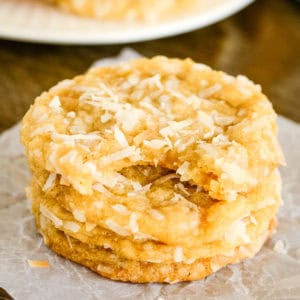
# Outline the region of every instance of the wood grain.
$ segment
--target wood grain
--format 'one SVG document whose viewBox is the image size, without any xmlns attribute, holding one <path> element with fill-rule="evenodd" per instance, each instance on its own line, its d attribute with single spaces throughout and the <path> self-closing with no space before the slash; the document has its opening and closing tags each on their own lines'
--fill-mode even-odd
<svg viewBox="0 0 300 300">
<path fill-rule="evenodd" d="M 4 130 L 20 120 L 36 96 L 62 79 L 69 78 L 85 71 L 93 61 L 103 57 L 116 55 L 124 46 L 131 47 L 145 56 L 164 55 L 183 58 L 190 57 L 197 61 L 210 65 L 214 68 L 223 70 L 232 74 L 244 74 L 256 82 L 261 84 L 265 93 L 269 96 L 277 112 L 295 121 L 300 122 L 300 26 L 300 6 L 296 2 L 285 0 L 260 0 L 236 15 L 209 27 L 179 36 L 153 41 L 115 46 L 53 46 L 4 41 L 0 41 L 0 131 Z"/>
</svg>

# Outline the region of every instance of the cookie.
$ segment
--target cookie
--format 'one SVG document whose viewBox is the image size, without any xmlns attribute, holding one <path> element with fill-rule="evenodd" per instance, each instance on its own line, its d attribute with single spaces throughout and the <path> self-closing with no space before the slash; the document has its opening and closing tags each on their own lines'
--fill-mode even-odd
<svg viewBox="0 0 300 300">
<path fill-rule="evenodd" d="M 149 206 L 145 209 L 136 207 L 131 198 L 122 199 L 115 197 L 101 200 L 101 194 L 97 193 L 92 197 L 81 196 L 73 193 L 69 194 L 68 189 L 62 189 L 57 186 L 50 192 L 45 193 L 35 179 L 32 183 L 30 196 L 33 200 L 34 210 L 39 211 L 53 221 L 57 228 L 65 232 L 69 235 L 85 243 L 108 247 L 129 259 L 137 259 L 149 261 L 173 260 L 176 249 L 180 246 L 186 260 L 195 260 L 196 258 L 228 253 L 241 243 L 254 241 L 257 235 L 266 230 L 270 219 L 274 218 L 281 202 L 280 193 L 280 182 L 279 175 L 276 171 L 272 176 L 252 192 L 242 199 L 232 202 L 212 201 L 205 192 L 197 192 L 189 196 L 185 195 L 186 201 L 181 203 L 182 207 L 179 215 L 178 202 L 162 200 L 160 208 Z M 150 189 L 146 195 L 149 202 L 159 193 L 166 194 L 167 187 L 171 191 L 167 193 L 172 199 L 172 194 L 177 190 L 176 183 L 170 180 L 157 187 L 153 185 L 154 192 Z M 194 219 L 184 222 L 186 216 L 190 216 L 188 208 L 194 205 L 198 213 L 196 217 L 197 223 L 193 229 L 189 225 Z M 167 207 L 167 216 L 164 212 Z"/>
<path fill-rule="evenodd" d="M 144 21 L 152 21 L 163 20 L 166 18 L 171 18 L 180 15 L 184 15 L 184 13 L 189 12 L 198 7 L 200 5 L 194 0 L 177 0 L 165 1 L 149 0 L 145 1 L 141 0 L 83 0 L 79 1 L 75 0 L 49 0 L 53 3 L 66 10 L 81 16 L 96 18 L 103 20 Z"/>
<path fill-rule="evenodd" d="M 36 218 L 37 224 L 44 238 L 44 242 L 57 253 L 71 260 L 87 267 L 104 277 L 121 281 L 128 281 L 136 283 L 158 282 L 173 283 L 180 281 L 189 281 L 202 279 L 215 272 L 228 264 L 237 263 L 244 259 L 254 256 L 260 249 L 267 238 L 273 230 L 274 220 L 270 222 L 268 229 L 264 234 L 257 236 L 255 242 L 244 246 L 239 246 L 231 253 L 227 255 L 222 255 L 200 259 L 190 263 L 177 262 L 169 263 L 154 263 L 124 259 L 120 257 L 110 250 L 100 247 L 83 243 L 69 236 L 62 231 L 55 228 L 47 218 L 41 215 L 41 218 Z"/>
<path fill-rule="evenodd" d="M 221 267 L 255 255 L 272 230 L 281 199 L 281 182 L 277 167 L 285 162 L 277 137 L 276 115 L 268 99 L 263 95 L 259 86 L 242 76 L 234 77 L 187 59 L 183 60 L 156 57 L 151 59 L 142 58 L 115 66 L 95 68 L 71 80 L 65 80 L 38 97 L 23 119 L 21 137 L 33 176 L 29 194 L 38 228 L 49 246 L 61 255 L 80 263 L 109 278 L 135 282 L 168 282 L 200 279 L 214 272 L 211 263 Z"/>
</svg>

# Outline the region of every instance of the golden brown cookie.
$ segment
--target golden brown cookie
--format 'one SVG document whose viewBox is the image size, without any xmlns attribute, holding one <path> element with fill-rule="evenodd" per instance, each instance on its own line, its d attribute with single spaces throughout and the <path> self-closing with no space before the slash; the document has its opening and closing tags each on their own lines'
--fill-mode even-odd
<svg viewBox="0 0 300 300">
<path fill-rule="evenodd" d="M 76 190 L 85 195 L 92 194 L 95 184 L 100 184 L 114 190 L 122 183 L 121 170 L 131 166 L 148 165 L 161 167 L 177 173 L 182 181 L 188 181 L 195 185 L 202 187 L 215 199 L 233 201 L 240 194 L 246 193 L 256 186 L 284 161 L 277 137 L 276 116 L 269 101 L 260 91 L 259 87 L 240 75 L 236 78 L 195 63 L 189 59 L 183 60 L 158 57 L 151 59 L 140 59 L 117 66 L 96 68 L 72 80 L 64 81 L 39 97 L 24 118 L 21 136 L 34 174 L 39 177 L 44 169 L 49 172 L 49 183 L 55 174 L 61 175 L 65 184 L 69 184 Z M 137 192 L 140 187 L 133 186 L 133 192 Z"/>
<path fill-rule="evenodd" d="M 162 200 L 159 208 L 151 206 L 151 201 L 157 193 L 172 195 L 177 189 L 177 181 L 170 179 L 157 187 L 153 184 L 147 195 L 150 204 L 147 208 L 139 207 L 130 198 L 122 199 L 115 197 L 101 200 L 101 194 L 97 193 L 91 197 L 83 196 L 77 193 L 69 193 L 69 189 L 63 188 L 58 185 L 53 188 L 51 192 L 44 193 L 35 179 L 31 186 L 31 196 L 34 209 L 51 218 L 57 228 L 85 243 L 101 246 L 106 245 L 125 258 L 152 261 L 166 261 L 173 260 L 176 249 L 181 246 L 184 259 L 188 260 L 231 252 L 235 247 L 245 242 L 250 243 L 268 227 L 269 220 L 274 218 L 281 202 L 280 193 L 280 177 L 276 172 L 254 191 L 234 202 L 222 201 L 214 201 L 204 192 L 191 192 L 191 188 L 185 188 L 191 195 L 185 195 L 186 199 L 182 204 L 181 214 L 178 214 L 178 202 Z M 188 222 L 184 223 L 184 217 L 189 215 L 188 206 L 193 207 L 198 213 L 196 226 L 191 230 Z M 163 208 L 167 208 L 168 215 L 164 214 Z M 131 225 L 134 216 L 135 226 Z"/>
</svg>

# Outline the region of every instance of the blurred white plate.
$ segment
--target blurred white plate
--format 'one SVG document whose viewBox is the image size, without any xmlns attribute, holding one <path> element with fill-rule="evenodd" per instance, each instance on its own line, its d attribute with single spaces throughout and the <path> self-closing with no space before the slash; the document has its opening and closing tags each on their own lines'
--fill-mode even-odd
<svg viewBox="0 0 300 300">
<path fill-rule="evenodd" d="M 53 7 L 44 4 L 42 0 L 0 0 L 0 37 L 8 39 L 36 42 L 63 44 L 114 44 L 141 41 L 164 37 L 186 32 L 212 24 L 233 14 L 242 9 L 255 0 L 209 0 L 200 11 L 196 11 L 189 15 L 166 22 L 162 22 L 151 24 L 143 23 L 107 22 L 78 17 L 61 11 Z"/>
</svg>

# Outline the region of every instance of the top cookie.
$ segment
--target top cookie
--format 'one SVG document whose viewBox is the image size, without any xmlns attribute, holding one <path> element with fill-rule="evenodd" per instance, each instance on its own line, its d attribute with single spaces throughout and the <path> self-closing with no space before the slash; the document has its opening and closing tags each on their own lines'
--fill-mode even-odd
<svg viewBox="0 0 300 300">
<path fill-rule="evenodd" d="M 213 199 L 232 201 L 241 193 L 247 193 L 284 161 L 277 137 L 276 116 L 269 101 L 261 92 L 260 86 L 254 84 L 243 76 L 233 77 L 187 59 L 183 60 L 157 57 L 150 59 L 145 58 L 123 63 L 117 66 L 95 68 L 71 80 L 66 80 L 39 96 L 24 118 L 21 135 L 33 173 L 37 175 L 44 170 L 61 175 L 61 184 L 69 184 L 82 194 L 91 194 L 94 184 L 99 183 L 112 189 L 122 178 L 120 171 L 131 166 L 140 165 L 158 166 L 176 171 L 180 175 L 180 179 L 204 188 Z"/>
</svg>

